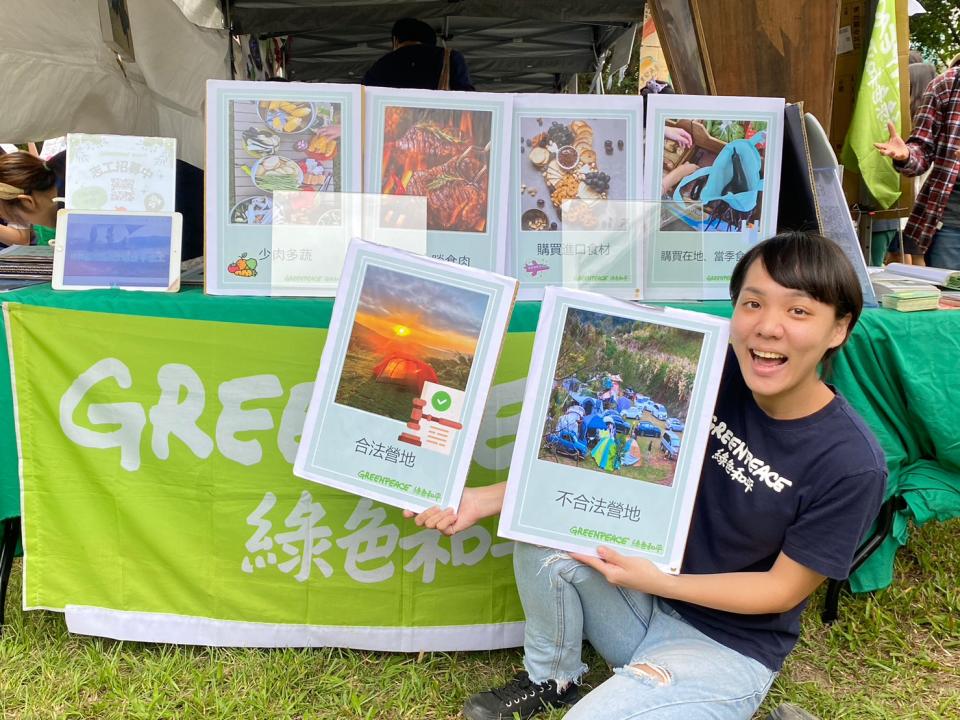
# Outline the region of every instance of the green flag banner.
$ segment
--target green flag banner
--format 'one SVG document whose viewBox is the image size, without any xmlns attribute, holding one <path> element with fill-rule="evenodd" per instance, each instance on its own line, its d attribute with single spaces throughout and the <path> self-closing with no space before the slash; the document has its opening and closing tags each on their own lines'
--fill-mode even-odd
<svg viewBox="0 0 960 720">
<path fill-rule="evenodd" d="M 98 313 L 7 303 L 5 309 L 21 460 L 25 608 L 65 609 L 70 631 L 122 639 L 212 645 L 265 646 L 335 645 L 384 650 L 492 649 L 522 644 L 522 613 L 513 583 L 511 543 L 497 537 L 495 517 L 451 538 L 417 527 L 396 509 L 294 477 L 291 470 L 326 330 Z M 506 478 L 535 328 L 508 333 L 467 485 L 484 485 Z M 386 469 L 396 460 L 386 448 L 370 456 Z"/>
<path fill-rule="evenodd" d="M 883 209 L 891 207 L 900 196 L 900 176 L 893 167 L 892 160 L 882 155 L 874 148 L 874 143 L 888 140 L 887 122 L 893 122 L 900 133 L 901 98 L 900 93 L 895 0 L 879 0 L 869 46 L 852 118 L 842 153 L 842 163 L 851 170 L 860 173 L 869 191 Z"/>
</svg>

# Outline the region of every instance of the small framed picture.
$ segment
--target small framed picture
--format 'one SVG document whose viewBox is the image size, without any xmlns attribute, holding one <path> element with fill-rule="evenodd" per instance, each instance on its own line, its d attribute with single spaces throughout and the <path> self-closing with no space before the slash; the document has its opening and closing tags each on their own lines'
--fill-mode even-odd
<svg viewBox="0 0 960 720">
<path fill-rule="evenodd" d="M 162 213 L 174 211 L 176 203 L 176 166 L 177 142 L 175 138 L 73 133 L 66 135 L 67 165 L 65 183 L 65 208 L 73 210 L 128 211 Z"/>
<path fill-rule="evenodd" d="M 55 290 L 80 290 L 113 288 L 162 292 L 179 291 L 182 221 L 180 213 L 119 212 L 60 210 L 57 219 L 52 285 Z"/>
</svg>

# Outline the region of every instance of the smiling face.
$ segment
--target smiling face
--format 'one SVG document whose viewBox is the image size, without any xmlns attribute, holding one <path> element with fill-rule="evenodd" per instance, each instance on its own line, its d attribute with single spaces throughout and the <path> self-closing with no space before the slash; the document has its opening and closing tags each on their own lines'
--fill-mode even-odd
<svg viewBox="0 0 960 720">
<path fill-rule="evenodd" d="M 830 402 L 834 394 L 819 378 L 817 367 L 827 350 L 837 347 L 844 342 L 850 315 L 837 319 L 834 306 L 816 300 L 804 291 L 788 288 L 774 281 L 759 258 L 748 267 L 736 302 L 731 324 L 731 342 L 745 382 L 761 409 L 771 417 L 779 419 L 795 419 L 812 414 Z"/>
</svg>

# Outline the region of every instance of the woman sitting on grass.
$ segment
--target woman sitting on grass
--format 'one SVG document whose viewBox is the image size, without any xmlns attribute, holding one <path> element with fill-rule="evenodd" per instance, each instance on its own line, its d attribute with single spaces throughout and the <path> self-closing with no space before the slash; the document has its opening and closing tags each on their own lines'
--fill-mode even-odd
<svg viewBox="0 0 960 720">
<path fill-rule="evenodd" d="M 803 233 L 783 233 L 753 247 L 735 267 L 729 287 L 732 301 L 731 342 L 715 408 L 681 574 L 666 575 L 647 560 L 600 547 L 600 559 L 517 543 L 514 556 L 515 575 L 526 618 L 524 671 L 505 686 L 469 697 L 463 711 L 468 720 L 501 720 L 530 717 L 549 706 L 576 705 L 567 715 L 568 720 L 675 719 L 749 719 L 759 706 L 799 635 L 800 615 L 810 595 L 828 577 L 846 579 L 856 549 L 876 515 L 884 495 L 886 471 L 883 455 L 870 431 L 842 397 L 820 379 L 817 367 L 846 341 L 862 310 L 862 295 L 854 270 L 840 249 L 828 239 Z M 452 534 L 501 509 L 504 488 L 504 484 L 466 490 L 458 512 L 433 508 L 417 516 L 416 523 Z M 587 668 L 581 659 L 582 641 L 587 638 L 616 674 L 581 699 L 577 683 Z"/>
</svg>

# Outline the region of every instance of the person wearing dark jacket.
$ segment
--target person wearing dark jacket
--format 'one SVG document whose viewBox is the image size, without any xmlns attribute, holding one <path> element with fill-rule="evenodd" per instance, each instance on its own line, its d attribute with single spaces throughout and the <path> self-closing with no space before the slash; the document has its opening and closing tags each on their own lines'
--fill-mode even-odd
<svg viewBox="0 0 960 720">
<path fill-rule="evenodd" d="M 402 88 L 474 90 L 464 56 L 457 51 L 437 46 L 436 32 L 426 23 L 412 18 L 404 18 L 397 21 L 392 28 L 393 51 L 382 57 L 368 70 L 361 81 L 363 85 Z"/>
</svg>

